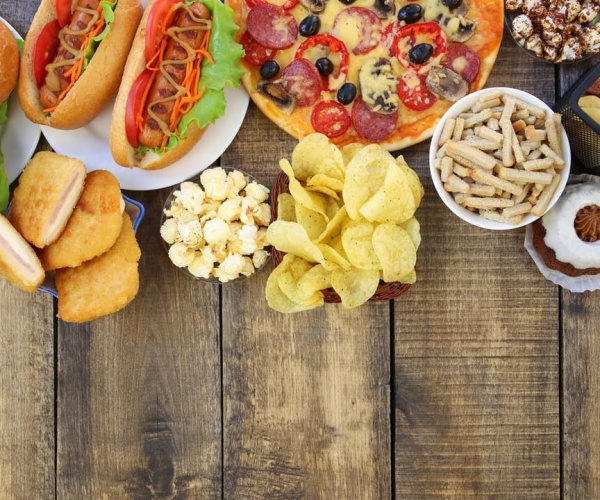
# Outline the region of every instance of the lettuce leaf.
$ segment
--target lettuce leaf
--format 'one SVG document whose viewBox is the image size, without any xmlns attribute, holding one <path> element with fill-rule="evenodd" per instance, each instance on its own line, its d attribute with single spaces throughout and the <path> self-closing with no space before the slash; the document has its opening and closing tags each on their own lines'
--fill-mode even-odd
<svg viewBox="0 0 600 500">
<path fill-rule="evenodd" d="M 239 61 L 244 55 L 244 50 L 235 40 L 234 36 L 239 27 L 233 22 L 233 10 L 218 0 L 200 0 L 209 10 L 212 15 L 212 34 L 208 50 L 214 60 L 213 64 L 205 58 L 202 67 L 202 72 L 199 83 L 199 89 L 205 89 L 204 95 L 181 120 L 178 127 L 180 133 L 171 137 L 165 149 L 168 150 L 174 147 L 185 134 L 190 123 L 195 121 L 200 129 L 212 124 L 225 113 L 226 101 L 223 91 L 226 86 L 237 88 L 244 73 L 240 66 Z"/>
<path fill-rule="evenodd" d="M 91 39 L 84 52 L 83 72 L 87 68 L 99 44 L 108 34 L 110 30 L 110 26 L 115 17 L 114 10 L 118 0 L 103 0 L 99 3 L 103 10 L 106 24 L 103 31 L 99 34 Z"/>
<path fill-rule="evenodd" d="M 0 103 L 0 124 L 6 123 L 7 119 L 8 103 L 8 99 L 2 103 Z"/>
<path fill-rule="evenodd" d="M 9 195 L 9 183 L 4 168 L 4 157 L 0 148 L 0 212 L 3 213 L 6 209 L 8 205 Z"/>
</svg>

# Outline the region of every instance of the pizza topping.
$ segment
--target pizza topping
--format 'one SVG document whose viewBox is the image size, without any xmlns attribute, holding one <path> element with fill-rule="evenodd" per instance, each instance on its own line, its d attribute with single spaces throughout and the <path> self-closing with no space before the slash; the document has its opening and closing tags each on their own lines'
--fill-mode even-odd
<svg viewBox="0 0 600 500">
<path fill-rule="evenodd" d="M 433 54 L 433 45 L 426 43 L 422 43 L 416 45 L 409 50 L 408 56 L 411 63 L 415 65 L 419 65 L 423 64 L 429 60 Z"/>
<path fill-rule="evenodd" d="M 296 106 L 296 99 L 286 91 L 281 83 L 268 81 L 260 81 L 257 86 L 257 91 L 267 97 L 278 106 L 281 111 L 288 115 L 292 113 Z"/>
<path fill-rule="evenodd" d="M 398 112 L 391 114 L 384 114 L 373 112 L 367 104 L 363 100 L 359 98 L 354 103 L 351 114 L 354 127 L 357 133 L 364 139 L 371 142 L 378 142 L 382 141 L 391 135 L 396 127 L 398 116 Z"/>
<path fill-rule="evenodd" d="M 426 78 L 426 84 L 429 90 L 442 97 L 450 101 L 455 102 L 467 94 L 469 90 L 469 86 L 466 80 L 452 70 L 442 66 L 433 66 Z"/>
<path fill-rule="evenodd" d="M 308 37 L 312 36 L 318 33 L 320 29 L 321 23 L 319 16 L 312 14 L 302 20 L 299 25 L 299 32 L 301 36 Z"/>
<path fill-rule="evenodd" d="M 375 0 L 374 5 L 373 3 L 372 9 L 379 18 L 384 20 L 388 18 L 394 14 L 395 8 L 395 0 Z"/>
<path fill-rule="evenodd" d="M 407 4 L 398 11 L 397 17 L 399 21 L 403 21 L 407 24 L 411 24 L 419 21 L 422 17 L 423 13 L 422 8 L 420 4 Z"/>
<path fill-rule="evenodd" d="M 331 60 L 326 57 L 321 57 L 315 62 L 315 66 L 321 75 L 325 77 L 329 76 L 334 70 L 334 66 Z"/>
<path fill-rule="evenodd" d="M 316 105 L 311 114 L 311 123 L 315 131 L 322 133 L 330 138 L 337 137 L 346 132 L 350 125 L 351 120 L 348 112 L 344 106 L 334 101 L 321 101 Z"/>
<path fill-rule="evenodd" d="M 293 45 L 296 40 L 298 32 L 298 27 L 295 19 L 291 13 L 278 6 L 270 4 L 260 4 L 250 10 L 247 17 L 247 30 L 256 41 L 263 46 L 272 49 L 284 49 Z"/>
<path fill-rule="evenodd" d="M 426 70 L 426 68 L 414 68 L 422 65 L 411 62 L 409 55 L 410 51 L 417 45 L 421 43 L 430 43 L 434 49 L 428 62 L 433 64 L 437 63 L 444 53 L 446 49 L 446 36 L 438 24 L 434 22 L 425 22 L 423 23 L 410 24 L 401 28 L 397 33 L 392 44 L 391 51 L 392 55 L 396 56 L 402 65 L 408 69 L 422 69 Z"/>
<path fill-rule="evenodd" d="M 322 88 L 321 76 L 313 64 L 306 59 L 299 58 L 293 61 L 283 70 L 280 81 L 287 93 L 293 95 L 297 100 L 297 105 L 301 107 L 310 106 L 314 104 L 321 94 Z"/>
<path fill-rule="evenodd" d="M 462 0 L 442 0 L 443 4 L 451 10 L 453 10 L 457 8 L 462 4 Z"/>
<path fill-rule="evenodd" d="M 247 30 L 242 36 L 240 42 L 244 49 L 245 54 L 243 59 L 250 64 L 256 66 L 260 66 L 265 62 L 274 58 L 278 51 L 275 49 L 271 49 L 263 46 L 254 39 Z"/>
<path fill-rule="evenodd" d="M 262 64 L 260 68 L 260 74 L 263 79 L 268 80 L 274 79 L 280 71 L 280 67 L 278 63 L 274 60 L 269 60 Z"/>
<path fill-rule="evenodd" d="M 451 41 L 461 42 L 465 42 L 472 37 L 476 29 L 477 25 L 474 21 L 468 19 L 462 16 L 458 16 L 448 20 L 445 30 L 446 34 Z"/>
<path fill-rule="evenodd" d="M 290 10 L 298 4 L 298 0 L 286 0 L 284 4 L 280 6 L 286 10 Z M 251 8 L 261 4 L 266 4 L 270 3 L 266 0 L 246 0 L 246 4 Z"/>
<path fill-rule="evenodd" d="M 408 72 L 403 75 L 398 87 L 398 92 L 400 99 L 404 105 L 410 109 L 417 111 L 422 111 L 429 108 L 437 101 L 437 97 L 427 88 L 424 75 L 420 75 L 415 72 Z"/>
<path fill-rule="evenodd" d="M 361 92 L 363 100 L 374 112 L 384 114 L 391 114 L 397 112 L 399 101 L 397 92 L 398 78 L 392 71 L 392 67 L 391 63 L 388 59 L 381 57 L 377 57 L 366 60 L 363 64 L 359 72 L 359 79 Z"/>
<path fill-rule="evenodd" d="M 337 100 L 342 104 L 347 105 L 351 103 L 356 97 L 357 93 L 357 86 L 350 82 L 346 82 L 338 89 L 337 96 Z"/>
<path fill-rule="evenodd" d="M 350 7 L 350 8 L 340 11 L 335 18 L 332 29 L 332 34 L 342 41 L 354 54 L 363 54 L 369 52 L 379 44 L 380 36 L 382 28 L 380 20 L 374 12 L 368 9 L 361 7 Z"/>
<path fill-rule="evenodd" d="M 461 43 L 449 43 L 446 52 L 442 60 L 442 65 L 452 70 L 464 78 L 469 84 L 474 81 L 479 71 L 480 65 L 480 59 L 478 53 L 466 45 Z"/>
<path fill-rule="evenodd" d="M 300 3 L 311 12 L 315 13 L 319 13 L 323 11 L 325 8 L 326 4 L 326 0 L 300 0 Z"/>
<path fill-rule="evenodd" d="M 321 57 L 328 57 L 334 64 L 334 70 L 328 77 L 326 90 L 333 90 L 338 88 L 347 79 L 349 54 L 344 43 L 332 35 L 326 34 L 317 34 L 307 39 L 301 43 L 295 55 L 295 59 L 305 58 L 315 61 Z"/>
</svg>

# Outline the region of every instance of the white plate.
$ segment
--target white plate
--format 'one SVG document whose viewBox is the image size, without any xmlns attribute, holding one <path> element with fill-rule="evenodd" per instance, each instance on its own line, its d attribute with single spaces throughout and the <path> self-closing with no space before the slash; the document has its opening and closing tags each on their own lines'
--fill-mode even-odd
<svg viewBox="0 0 600 500">
<path fill-rule="evenodd" d="M 249 98 L 242 86 L 236 89 L 226 88 L 225 95 L 227 102 L 225 114 L 209 127 L 196 146 L 185 156 L 174 164 L 159 170 L 149 171 L 136 168 L 130 169 L 119 166 L 112 157 L 109 145 L 110 119 L 114 101 L 108 104 L 104 110 L 93 120 L 82 128 L 71 130 L 61 130 L 42 125 L 42 131 L 48 142 L 57 153 L 72 157 L 78 158 L 85 163 L 88 171 L 103 169 L 112 172 L 118 179 L 122 189 L 143 191 L 171 186 L 181 182 L 202 171 L 216 161 L 232 142 L 240 128 L 247 110 Z"/>
<path fill-rule="evenodd" d="M 0 126 L 0 142 L 4 159 L 4 168 L 10 184 L 17 178 L 33 154 L 38 144 L 40 135 L 40 126 L 30 121 L 24 114 L 20 106 L 17 92 L 14 90 L 9 97 L 8 106 L 8 121 Z M 0 17 L 0 21 L 4 23 L 13 33 L 18 39 L 23 40 L 19 34 L 7 21 Z"/>
</svg>

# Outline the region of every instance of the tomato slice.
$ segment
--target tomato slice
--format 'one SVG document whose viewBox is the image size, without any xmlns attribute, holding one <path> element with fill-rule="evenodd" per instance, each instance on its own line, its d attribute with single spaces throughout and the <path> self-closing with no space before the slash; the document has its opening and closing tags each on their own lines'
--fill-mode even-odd
<svg viewBox="0 0 600 500">
<path fill-rule="evenodd" d="M 245 51 L 244 60 L 255 66 L 260 66 L 265 62 L 274 58 L 278 51 L 279 50 L 265 47 L 255 40 L 247 30 L 242 36 L 240 40 L 240 43 L 243 47 Z"/>
<path fill-rule="evenodd" d="M 57 18 L 59 22 L 61 27 L 66 26 L 70 22 L 72 15 L 72 8 L 73 0 L 55 0 L 55 7 Z"/>
<path fill-rule="evenodd" d="M 136 119 L 140 109 L 143 104 L 143 98 L 149 85 L 151 84 L 154 73 L 153 71 L 145 69 L 138 77 L 133 84 L 129 93 L 126 106 L 125 119 L 125 124 L 126 134 L 129 144 L 134 148 L 139 146 L 139 140 L 138 129 Z"/>
<path fill-rule="evenodd" d="M 44 26 L 40 32 L 34 46 L 33 57 L 33 72 L 36 83 L 39 89 L 43 85 L 47 72 L 46 67 L 54 58 L 60 43 L 58 36 L 61 27 L 59 21 L 55 19 Z"/>
<path fill-rule="evenodd" d="M 427 87 L 425 81 L 426 77 L 415 72 L 406 72 L 398 84 L 398 95 L 405 106 L 412 110 L 421 111 L 429 108 L 436 102 L 437 98 Z"/>
<path fill-rule="evenodd" d="M 349 126 L 351 121 L 350 115 L 343 105 L 335 101 L 320 101 L 314 108 L 311 114 L 311 123 L 315 131 L 322 133 L 330 138 L 337 137 L 345 133 Z"/>
<path fill-rule="evenodd" d="M 162 41 L 165 35 L 163 32 L 165 26 L 169 26 L 172 22 L 174 15 L 174 11 L 169 15 L 171 8 L 182 0 L 157 0 L 152 6 L 147 18 L 145 34 L 145 53 L 146 61 L 150 61 L 155 55 L 159 49 Z"/>
</svg>

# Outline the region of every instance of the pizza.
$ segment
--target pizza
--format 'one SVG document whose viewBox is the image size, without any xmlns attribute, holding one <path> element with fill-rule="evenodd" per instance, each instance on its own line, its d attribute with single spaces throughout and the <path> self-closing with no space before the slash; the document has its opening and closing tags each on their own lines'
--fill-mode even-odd
<svg viewBox="0 0 600 500">
<path fill-rule="evenodd" d="M 238 27 L 237 40 L 244 48 L 242 83 L 254 102 L 268 118 L 297 139 L 314 132 L 323 133 L 339 146 L 354 142 L 381 144 L 388 151 L 395 151 L 429 138 L 438 120 L 453 103 L 465 94 L 482 88 L 493 67 L 503 34 L 503 0 L 224 0 L 234 11 L 234 18 Z"/>
</svg>

